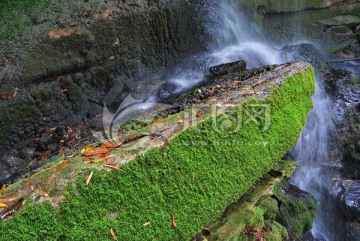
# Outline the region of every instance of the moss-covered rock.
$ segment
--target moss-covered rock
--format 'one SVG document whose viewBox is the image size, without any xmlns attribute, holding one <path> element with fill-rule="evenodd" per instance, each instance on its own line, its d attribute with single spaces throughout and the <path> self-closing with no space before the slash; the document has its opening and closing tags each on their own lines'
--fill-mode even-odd
<svg viewBox="0 0 360 241">
<path fill-rule="evenodd" d="M 285 182 L 282 182 L 275 187 L 274 194 L 279 203 L 279 211 L 276 216 L 276 221 L 286 227 L 291 238 L 296 238 L 310 231 L 317 211 L 317 204 L 315 199 L 309 194 Z"/>
<path fill-rule="evenodd" d="M 232 90 L 215 102 L 212 108 L 203 108 L 202 115 L 194 115 L 190 123 L 188 117 L 192 110 L 186 110 L 140 131 L 140 133 L 161 133 L 162 138 L 152 138 L 148 136 L 138 141 L 139 149 L 134 149 L 118 148 L 111 152 L 114 163 L 122 163 L 121 167 L 125 172 L 103 170 L 96 164 L 85 164 L 82 157 L 76 157 L 57 166 L 47 167 L 30 177 L 28 182 L 20 181 L 9 187 L 7 193 L 16 195 L 18 189 L 30 193 L 23 208 L 14 216 L 0 223 L 0 228 L 8 231 L 1 235 L 0 240 L 20 240 L 24 239 L 43 240 L 75 240 L 80 238 L 84 240 L 111 240 L 110 228 L 114 229 L 119 240 L 188 240 L 206 224 L 220 216 L 228 205 L 238 199 L 294 145 L 306 120 L 308 112 L 312 107 L 311 96 L 314 91 L 314 71 L 310 65 L 302 62 L 278 66 L 273 70 L 250 79 L 243 83 L 247 88 Z M 259 124 L 263 118 L 252 115 L 254 108 L 266 106 L 271 110 L 271 115 L 264 115 L 270 120 L 270 125 Z M 235 131 L 230 123 L 238 117 L 239 109 L 245 113 L 241 128 Z M 224 112 L 211 112 L 218 105 L 225 107 Z M 84 184 L 91 170 L 94 173 L 89 185 Z M 173 212 L 176 222 L 176 228 L 171 222 Z M 264 211 L 259 208 L 257 218 L 261 217 Z M 41 202 L 49 200 L 53 205 Z M 246 97 L 251 90 L 252 98 Z M 56 195 L 53 186 L 58 186 Z M 36 188 L 32 191 L 28 183 Z M 149 221 L 150 225 L 142 226 Z M 221 125 L 227 119 L 227 124 Z"/>
</svg>

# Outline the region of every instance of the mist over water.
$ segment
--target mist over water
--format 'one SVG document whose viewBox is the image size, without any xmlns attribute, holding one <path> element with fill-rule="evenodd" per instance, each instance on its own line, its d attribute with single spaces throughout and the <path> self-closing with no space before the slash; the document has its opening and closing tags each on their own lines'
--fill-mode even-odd
<svg viewBox="0 0 360 241">
<path fill-rule="evenodd" d="M 246 60 L 248 68 L 252 68 L 259 67 L 264 65 L 281 63 L 280 51 L 273 47 L 269 46 L 264 42 L 260 41 L 260 36 L 258 28 L 256 24 L 250 21 L 242 12 L 235 0 L 222 0 L 218 1 L 211 1 L 207 3 L 207 12 L 210 22 L 208 25 L 208 31 L 212 36 L 213 42 L 209 44 L 209 51 L 203 55 L 191 57 L 184 65 L 178 67 L 174 75 L 168 81 L 177 85 L 179 91 L 189 88 L 204 79 L 207 73 L 209 68 L 215 65 L 241 60 Z"/>
</svg>

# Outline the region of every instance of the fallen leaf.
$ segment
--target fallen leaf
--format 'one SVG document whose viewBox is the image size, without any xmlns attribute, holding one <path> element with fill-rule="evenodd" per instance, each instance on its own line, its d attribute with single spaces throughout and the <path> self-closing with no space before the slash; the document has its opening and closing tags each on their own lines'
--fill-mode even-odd
<svg viewBox="0 0 360 241">
<path fill-rule="evenodd" d="M 53 171 L 57 171 L 69 164 L 71 161 L 72 160 L 68 160 L 64 162 L 54 168 Z"/>
<path fill-rule="evenodd" d="M 176 221 L 175 218 L 174 213 L 171 214 L 172 220 L 172 225 L 175 229 L 176 225 Z"/>
<path fill-rule="evenodd" d="M 147 222 L 142 225 L 144 227 L 151 225 L 150 224 L 150 222 Z"/>
<path fill-rule="evenodd" d="M 111 151 L 112 150 L 110 150 L 107 148 L 99 148 L 101 149 L 97 149 L 88 151 L 84 154 L 82 154 L 86 156 L 84 157 L 88 157 L 99 154 L 106 154 Z"/>
<path fill-rule="evenodd" d="M 8 93 L 0 92 L 0 99 L 5 100 L 9 100 L 17 95 L 17 94 L 19 90 L 18 88 L 15 88 L 13 92 L 12 93 Z"/>
<path fill-rule="evenodd" d="M 8 208 L 2 213 L 0 215 L 0 219 L 5 219 L 5 218 L 13 215 L 18 210 L 18 208 L 19 210 L 23 203 L 23 199 L 22 197 L 19 201 L 12 206 Z"/>
<path fill-rule="evenodd" d="M 169 140 L 167 139 L 165 139 L 163 144 L 162 147 L 163 148 L 167 147 L 169 142 Z"/>
<path fill-rule="evenodd" d="M 220 85 L 216 85 L 214 86 L 218 89 L 222 89 L 222 86 Z"/>
<path fill-rule="evenodd" d="M 119 46 L 120 45 L 120 41 L 119 37 L 116 37 L 116 39 L 114 43 L 112 44 L 115 46 Z"/>
<path fill-rule="evenodd" d="M 178 123 L 183 123 L 183 119 L 180 117 L 178 117 L 177 120 Z"/>
<path fill-rule="evenodd" d="M 109 59 L 111 60 L 115 60 L 115 56 L 110 56 Z"/>
<path fill-rule="evenodd" d="M 0 203 L 0 208 L 8 208 L 8 206 L 6 204 Z"/>
<path fill-rule="evenodd" d="M 72 158 L 78 155 L 75 153 L 72 155 L 67 156 L 67 158 Z"/>
<path fill-rule="evenodd" d="M 33 181 L 28 179 L 26 180 L 22 181 L 26 183 L 28 184 L 31 185 L 33 184 Z"/>
<path fill-rule="evenodd" d="M 91 160 L 90 158 L 90 161 L 92 163 L 99 163 L 104 162 L 105 158 L 106 157 L 99 157 L 101 158 L 96 158 Z"/>
<path fill-rule="evenodd" d="M 264 79 L 263 80 L 259 80 L 258 82 L 253 85 L 253 87 L 260 85 L 261 85 L 265 82 L 267 81 Z"/>
<path fill-rule="evenodd" d="M 165 119 L 163 118 L 161 118 L 157 120 L 152 123 L 152 124 L 156 124 L 161 122 Z"/>
<path fill-rule="evenodd" d="M 92 144 L 91 146 L 87 146 L 82 149 L 81 151 L 81 155 L 84 155 L 86 152 L 95 148 Z"/>
<path fill-rule="evenodd" d="M 0 197 L 4 195 L 5 195 L 6 185 L 7 184 L 3 184 L 0 190 Z"/>
<path fill-rule="evenodd" d="M 15 195 L 14 196 L 6 197 L 7 198 L 2 198 L 0 199 L 0 203 L 8 203 L 18 199 L 19 197 Z"/>
<path fill-rule="evenodd" d="M 114 230 L 111 228 L 110 231 L 110 233 L 113 239 L 117 241 L 118 241 L 118 239 L 116 235 L 115 234 Z"/>
<path fill-rule="evenodd" d="M 199 111 L 196 112 L 196 116 L 197 118 L 201 117 L 201 112 Z"/>
<path fill-rule="evenodd" d="M 108 148 L 115 148 L 119 146 L 119 145 L 113 142 L 104 142 L 106 143 L 102 143 L 101 146 Z"/>
<path fill-rule="evenodd" d="M 63 89 L 59 92 L 63 93 L 68 91 L 68 89 L 64 88 L 66 89 Z"/>
<path fill-rule="evenodd" d="M 86 187 L 88 185 L 93 175 L 93 171 L 92 170 L 88 177 L 85 183 Z"/>
</svg>

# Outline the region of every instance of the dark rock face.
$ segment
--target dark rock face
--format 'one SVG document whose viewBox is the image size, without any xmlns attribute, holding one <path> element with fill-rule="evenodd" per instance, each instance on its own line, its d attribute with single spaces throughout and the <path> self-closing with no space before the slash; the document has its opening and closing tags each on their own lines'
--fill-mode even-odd
<svg viewBox="0 0 360 241">
<path fill-rule="evenodd" d="M 244 60 L 240 60 L 234 62 L 222 64 L 214 66 L 209 68 L 210 73 L 214 75 L 215 76 L 219 76 L 224 75 L 237 71 L 244 71 L 246 68 L 246 63 Z"/>
<path fill-rule="evenodd" d="M 197 3 L 186 4 L 182 1 L 129 1 L 122 3 L 115 1 L 97 2 L 92 8 L 93 1 L 81 2 L 82 8 L 56 3 L 45 8 L 44 13 L 34 17 L 34 21 L 23 27 L 25 31 L 5 32 L 14 24 L 4 17 L 4 40 L 0 44 L 0 92 L 11 93 L 16 87 L 20 90 L 15 96 L 7 100 L 0 99 L 0 163 L 1 167 L 0 182 L 7 182 L 11 177 L 45 152 L 53 155 L 61 148 L 74 144 L 70 130 L 74 131 L 102 112 L 102 107 L 89 101 L 89 99 L 102 104 L 121 103 L 122 99 L 137 88 L 143 80 L 158 78 L 179 61 L 192 53 L 202 51 L 206 45 L 204 28 L 201 15 L 197 13 Z M 58 6 L 72 9 L 71 16 L 58 14 Z M 83 138 L 87 135 L 80 130 L 77 139 Z"/>
</svg>

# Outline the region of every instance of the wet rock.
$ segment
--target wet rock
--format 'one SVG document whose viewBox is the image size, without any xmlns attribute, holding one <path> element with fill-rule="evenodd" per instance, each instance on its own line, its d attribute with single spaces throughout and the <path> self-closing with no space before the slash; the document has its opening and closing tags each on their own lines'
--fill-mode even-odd
<svg viewBox="0 0 360 241">
<path fill-rule="evenodd" d="M 4 155 L 0 156 L 0 183 L 4 183 L 9 182 L 12 176 L 18 173 L 19 159 L 16 157 L 12 155 Z"/>
<path fill-rule="evenodd" d="M 341 185 L 343 189 L 343 192 L 341 196 L 342 204 L 342 209 L 343 213 L 346 218 L 346 235 L 345 240 L 349 241 L 351 240 L 355 240 L 360 234 L 360 180 L 344 180 Z"/>
<path fill-rule="evenodd" d="M 320 65 L 320 61 L 324 60 L 325 57 L 322 51 L 314 45 L 309 43 L 300 43 L 302 44 L 290 45 L 284 46 L 281 50 L 284 58 L 290 60 L 301 60 L 309 62 L 313 65 L 315 66 L 319 66 Z"/>
<path fill-rule="evenodd" d="M 206 34 L 202 22 L 201 14 L 197 14 L 197 8 L 193 4 L 186 5 L 181 1 L 134 1 L 107 1 L 99 3 L 95 7 L 87 0 L 80 9 L 75 3 L 66 4 L 58 2 L 46 9 L 43 14 L 33 17 L 27 26 L 22 26 L 27 30 L 15 31 L 9 32 L 0 43 L 0 69 L 1 89 L 11 90 L 20 85 L 22 89 L 16 97 L 8 101 L 0 101 L 0 112 L 8 114 L 0 116 L 0 154 L 15 148 L 18 153 L 29 144 L 27 140 L 39 140 L 35 144 L 38 152 L 48 151 L 56 152 L 59 144 L 64 144 L 65 126 L 77 127 L 83 122 L 89 122 L 102 112 L 103 104 L 113 104 L 117 110 L 123 99 L 123 93 L 133 91 L 136 87 L 133 83 L 146 80 L 145 73 L 161 76 L 165 74 L 165 69 L 169 69 L 188 55 L 204 50 L 206 44 L 203 38 Z M 43 128 L 57 128 L 55 133 L 44 134 Z M 36 12 L 41 12 L 41 6 L 30 6 L 26 14 L 35 8 Z M 10 166 L 4 164 L 2 171 L 11 173 Z M 89 103 L 88 99 L 100 102 L 101 106 Z M 0 32 L 8 28 L 6 22 Z M 27 155 L 23 154 L 25 160 L 31 160 Z M 141 90 L 151 91 L 146 87 Z"/>
<path fill-rule="evenodd" d="M 343 182 L 342 180 L 343 195 L 342 193 L 341 198 L 345 205 L 344 207 L 345 209 L 345 214 L 348 220 L 352 221 L 350 220 L 360 221 L 360 180 L 344 180 Z"/>
<path fill-rule="evenodd" d="M 360 24 L 360 17 L 355 15 L 337 15 L 339 16 L 334 16 L 334 17 L 318 21 L 325 25 L 330 26 L 348 26 L 352 27 L 357 25 Z"/>
<path fill-rule="evenodd" d="M 226 63 L 214 66 L 209 68 L 210 73 L 214 75 L 215 76 L 220 76 L 224 75 L 238 71 L 242 71 L 246 70 L 246 63 L 244 60 L 241 60 L 233 62 L 227 63 Z"/>
<path fill-rule="evenodd" d="M 35 151 L 35 148 L 33 147 L 26 147 L 24 148 L 20 151 L 19 156 L 23 159 L 28 160 L 26 161 L 31 161 Z"/>
</svg>

